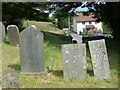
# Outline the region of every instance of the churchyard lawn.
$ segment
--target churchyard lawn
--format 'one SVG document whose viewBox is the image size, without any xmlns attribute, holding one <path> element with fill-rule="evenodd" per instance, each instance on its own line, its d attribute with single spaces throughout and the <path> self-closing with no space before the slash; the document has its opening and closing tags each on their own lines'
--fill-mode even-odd
<svg viewBox="0 0 120 90">
<path fill-rule="evenodd" d="M 107 79 L 94 79 L 90 54 L 88 46 L 88 40 L 85 40 L 84 43 L 86 43 L 87 55 L 87 80 L 83 80 L 71 79 L 65 80 L 63 77 L 63 71 L 62 66 L 63 68 L 62 62 L 61 45 L 63 44 L 67 44 L 71 43 L 69 41 L 61 40 L 52 35 L 49 34 L 44 32 L 44 60 L 45 62 L 44 71 L 48 73 L 47 75 L 20 75 L 20 60 L 19 51 L 19 47 L 10 46 L 8 43 L 3 44 L 2 47 L 2 67 L 3 71 L 10 67 L 10 68 L 15 69 L 15 70 L 19 75 L 19 79 L 18 77 L 19 83 L 19 87 L 22 88 L 118 88 L 118 54 L 119 56 L 118 49 L 118 42 L 114 40 L 110 39 L 106 39 L 106 45 L 108 53 L 108 56 L 110 64 L 111 78 Z M 56 33 L 60 33 L 62 32 L 58 32 Z M 8 39 L 7 40 L 8 42 Z"/>
</svg>

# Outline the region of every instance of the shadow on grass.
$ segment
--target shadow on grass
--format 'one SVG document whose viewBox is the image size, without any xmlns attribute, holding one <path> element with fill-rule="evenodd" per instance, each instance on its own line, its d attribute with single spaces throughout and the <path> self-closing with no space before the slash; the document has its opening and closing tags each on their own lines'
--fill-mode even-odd
<svg viewBox="0 0 120 90">
<path fill-rule="evenodd" d="M 16 64 L 12 65 L 8 65 L 8 67 L 9 67 L 16 70 L 17 73 L 20 73 L 21 70 L 20 65 Z"/>
<path fill-rule="evenodd" d="M 87 68 L 87 74 L 91 75 L 89 76 L 94 76 L 93 71 L 94 70 L 88 70 Z"/>
<path fill-rule="evenodd" d="M 52 70 L 51 72 L 56 76 L 61 77 L 63 77 L 63 70 Z M 93 71 L 94 70 L 87 70 L 87 72 L 90 76 L 94 76 Z"/>
<path fill-rule="evenodd" d="M 58 28 L 53 24 L 48 24 L 51 26 L 55 28 Z"/>
<path fill-rule="evenodd" d="M 63 77 L 63 70 L 53 70 L 51 71 L 55 76 L 59 77 Z"/>
</svg>

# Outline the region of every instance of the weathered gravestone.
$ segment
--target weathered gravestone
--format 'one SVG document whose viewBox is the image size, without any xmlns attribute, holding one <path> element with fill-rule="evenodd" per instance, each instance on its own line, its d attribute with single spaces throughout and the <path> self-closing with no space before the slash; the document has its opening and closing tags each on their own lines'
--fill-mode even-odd
<svg viewBox="0 0 120 90">
<path fill-rule="evenodd" d="M 19 46 L 19 30 L 17 26 L 15 25 L 8 25 L 7 29 L 9 42 L 11 46 Z"/>
<path fill-rule="evenodd" d="M 72 42 L 75 43 L 82 43 L 82 36 L 77 34 L 70 34 L 72 38 Z"/>
<path fill-rule="evenodd" d="M 44 70 L 44 63 L 43 54 L 44 50 L 43 52 L 44 48 L 43 39 L 43 34 L 39 31 L 41 30 L 38 30 L 35 28 L 31 26 L 28 27 L 21 32 L 19 36 L 20 52 L 21 67 L 21 71 L 24 75 L 24 73 L 29 73 L 27 74 L 31 73 L 40 72 Z"/>
<path fill-rule="evenodd" d="M 0 24 L 0 43 L 4 43 L 5 41 L 5 27 L 2 23 L 1 21 Z"/>
<path fill-rule="evenodd" d="M 105 41 L 104 39 L 100 40 L 96 40 L 87 42 L 89 43 L 89 46 L 92 60 L 94 74 L 95 78 L 99 78 L 97 79 L 102 78 L 109 78 L 110 76 L 110 68 L 108 58 L 107 52 L 106 48 Z"/>
<path fill-rule="evenodd" d="M 63 74 L 65 79 L 72 78 L 78 79 L 82 79 L 83 80 L 87 78 L 87 74 L 86 63 L 86 45 L 84 44 L 69 44 L 67 45 L 62 45 L 62 51 L 63 65 Z"/>
</svg>

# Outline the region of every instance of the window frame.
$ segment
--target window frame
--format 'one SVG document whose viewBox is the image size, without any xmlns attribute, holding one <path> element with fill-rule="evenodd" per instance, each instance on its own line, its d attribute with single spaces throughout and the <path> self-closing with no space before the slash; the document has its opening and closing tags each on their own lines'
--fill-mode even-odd
<svg viewBox="0 0 120 90">
<path fill-rule="evenodd" d="M 85 22 L 82 22 L 83 25 L 85 25 Z"/>
<path fill-rule="evenodd" d="M 89 20 L 89 24 L 92 24 L 91 20 L 90 22 Z"/>
</svg>

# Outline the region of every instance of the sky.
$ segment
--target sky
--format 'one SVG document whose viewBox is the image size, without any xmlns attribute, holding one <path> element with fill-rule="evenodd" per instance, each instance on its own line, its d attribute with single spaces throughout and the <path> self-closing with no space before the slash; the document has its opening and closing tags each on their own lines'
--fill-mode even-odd
<svg viewBox="0 0 120 90">
<path fill-rule="evenodd" d="M 83 8 L 79 7 L 74 10 L 76 11 L 88 11 L 88 8 L 87 7 Z"/>
<path fill-rule="evenodd" d="M 88 8 L 87 7 L 83 8 L 79 7 L 74 10 L 76 11 L 88 11 Z M 54 13 L 50 13 L 49 16 L 52 17 L 52 14 Z"/>
</svg>

